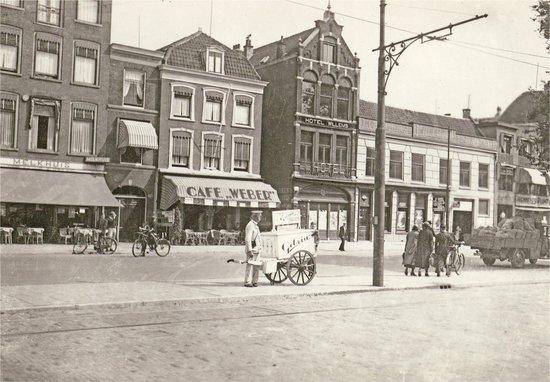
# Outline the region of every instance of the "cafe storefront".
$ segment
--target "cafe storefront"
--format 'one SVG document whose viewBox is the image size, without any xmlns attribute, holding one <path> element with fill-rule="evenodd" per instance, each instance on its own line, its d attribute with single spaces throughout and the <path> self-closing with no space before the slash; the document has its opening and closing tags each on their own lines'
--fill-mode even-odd
<svg viewBox="0 0 550 382">
<path fill-rule="evenodd" d="M 241 180 L 231 179 L 164 175 L 162 181 L 160 203 L 160 210 L 172 210 L 179 207 L 181 213 L 183 229 L 191 229 L 195 231 L 206 231 L 211 229 L 237 231 L 243 230 L 249 219 L 251 210 L 268 210 L 280 207 L 280 201 L 276 191 L 269 185 L 260 181 L 252 180 Z M 270 214 L 265 214 L 261 229 L 270 229 L 269 224 Z"/>
</svg>

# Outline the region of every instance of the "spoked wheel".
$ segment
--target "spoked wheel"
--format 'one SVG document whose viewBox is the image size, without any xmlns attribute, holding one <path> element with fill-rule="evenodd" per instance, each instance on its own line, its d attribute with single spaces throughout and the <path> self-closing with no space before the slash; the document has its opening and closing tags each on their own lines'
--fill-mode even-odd
<svg viewBox="0 0 550 382">
<path fill-rule="evenodd" d="M 110 238 L 105 238 L 104 247 L 106 251 L 107 254 L 113 254 L 116 250 L 118 245 L 117 241 L 113 238 L 108 237 Z"/>
<path fill-rule="evenodd" d="M 458 253 L 456 256 L 455 261 L 453 265 L 455 273 L 458 275 L 459 275 L 461 270 L 465 265 L 465 258 L 463 254 L 462 253 Z"/>
<path fill-rule="evenodd" d="M 158 256 L 163 257 L 167 256 L 170 252 L 171 246 L 168 240 L 163 238 L 162 238 L 158 240 L 155 248 L 155 252 L 156 252 Z"/>
<path fill-rule="evenodd" d="M 83 254 L 87 247 L 87 240 L 85 236 L 81 234 L 79 234 L 75 239 L 73 247 L 73 253 L 76 254 Z"/>
<path fill-rule="evenodd" d="M 525 255 L 524 251 L 521 249 L 516 249 L 514 253 L 512 254 L 511 259 L 511 264 L 513 268 L 523 268 L 526 256 Z"/>
<path fill-rule="evenodd" d="M 273 284 L 278 283 L 276 284 L 281 283 L 285 281 L 288 277 L 286 265 L 285 263 L 277 263 L 277 269 L 275 273 L 265 275 L 268 280 Z"/>
<path fill-rule="evenodd" d="M 316 266 L 315 259 L 312 254 L 307 251 L 302 250 L 295 253 L 289 258 L 287 262 L 286 269 L 288 277 L 293 284 L 301 286 L 306 285 L 312 280 L 315 275 L 316 271 Z"/>
<path fill-rule="evenodd" d="M 146 247 L 146 243 L 143 242 L 142 239 L 139 238 L 135 240 L 132 247 L 132 253 L 134 257 L 138 257 L 141 256 L 143 249 L 144 244 Z"/>
</svg>

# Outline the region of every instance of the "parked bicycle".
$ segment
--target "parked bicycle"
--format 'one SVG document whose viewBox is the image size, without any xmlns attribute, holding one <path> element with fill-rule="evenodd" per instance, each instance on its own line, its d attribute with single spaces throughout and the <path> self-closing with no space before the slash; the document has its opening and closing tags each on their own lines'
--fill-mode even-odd
<svg viewBox="0 0 550 382">
<path fill-rule="evenodd" d="M 154 250 L 158 256 L 163 257 L 167 256 L 170 251 L 171 246 L 168 240 L 164 238 L 159 238 L 157 234 L 153 228 L 146 227 L 142 228 L 140 227 L 137 233 L 137 238 L 134 242 L 132 248 L 132 253 L 134 257 L 144 256 L 148 246 L 151 251 Z"/>
<path fill-rule="evenodd" d="M 105 254 L 112 254 L 117 250 L 118 243 L 115 239 L 105 235 L 97 235 L 97 238 L 82 233 L 78 233 L 74 240 L 73 250 L 73 254 L 82 254 L 85 252 L 89 245 L 93 245 L 94 250 L 98 253 Z"/>
</svg>

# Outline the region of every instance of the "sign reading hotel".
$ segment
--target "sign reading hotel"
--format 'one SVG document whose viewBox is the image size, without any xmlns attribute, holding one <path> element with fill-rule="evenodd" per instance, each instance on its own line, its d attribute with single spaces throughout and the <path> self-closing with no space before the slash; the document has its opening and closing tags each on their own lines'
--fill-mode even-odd
<svg viewBox="0 0 550 382">
<path fill-rule="evenodd" d="M 197 198 L 214 199 L 232 201 L 246 201 L 269 202 L 278 202 L 276 197 L 277 195 L 275 191 L 251 189 L 245 188 L 229 188 L 213 187 L 191 186 L 181 188 L 184 193 L 183 197 L 188 198 Z"/>
<path fill-rule="evenodd" d="M 336 163 L 312 162 L 314 163 L 300 163 L 300 173 L 309 175 L 324 176 L 330 177 L 335 176 L 347 177 L 351 177 L 351 167 Z"/>
<path fill-rule="evenodd" d="M 346 129 L 350 127 L 350 124 L 346 122 L 340 122 L 331 120 L 327 120 L 313 117 L 309 117 L 299 116 L 298 119 L 301 122 L 308 125 L 327 127 L 334 128 L 344 128 Z"/>
</svg>

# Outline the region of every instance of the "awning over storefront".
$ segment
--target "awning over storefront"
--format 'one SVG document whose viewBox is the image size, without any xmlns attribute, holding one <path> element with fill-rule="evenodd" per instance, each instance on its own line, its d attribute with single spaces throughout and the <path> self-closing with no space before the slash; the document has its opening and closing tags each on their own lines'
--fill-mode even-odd
<svg viewBox="0 0 550 382">
<path fill-rule="evenodd" d="M 1 185 L 0 190 L 0 201 L 7 203 L 45 204 L 67 206 L 94 206 L 119 207 L 120 204 L 111 193 L 106 183 L 103 175 L 70 172 L 27 170 L 7 168 L 0 168 Z"/>
<path fill-rule="evenodd" d="M 522 183 L 530 183 L 538 185 L 546 185 L 547 183 L 546 178 L 540 171 L 536 169 L 526 168 L 522 168 L 520 169 L 519 182 Z"/>
<path fill-rule="evenodd" d="M 165 176 L 162 181 L 161 202 L 161 209 L 167 209 L 174 205 L 178 200 L 185 204 L 212 205 L 219 206 L 242 207 L 273 208 L 277 208 L 280 202 L 276 191 L 269 185 L 260 181 L 211 178 L 185 177 L 183 176 Z"/>
<path fill-rule="evenodd" d="M 131 147 L 150 149 L 158 149 L 158 138 L 155 129 L 151 123 L 147 122 L 122 119 L 120 121 L 118 143 L 118 148 Z"/>
</svg>

